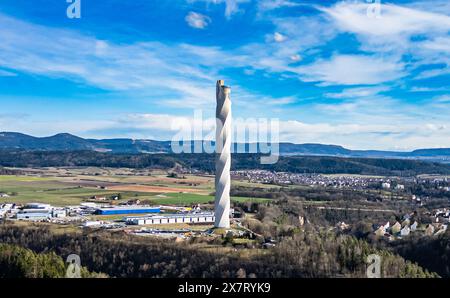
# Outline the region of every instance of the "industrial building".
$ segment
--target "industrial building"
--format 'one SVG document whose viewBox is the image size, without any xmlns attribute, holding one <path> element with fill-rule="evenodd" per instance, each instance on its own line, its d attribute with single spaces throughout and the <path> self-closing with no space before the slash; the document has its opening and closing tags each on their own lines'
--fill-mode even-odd
<svg viewBox="0 0 450 298">
<path fill-rule="evenodd" d="M 95 212 L 95 214 L 100 215 L 111 215 L 130 214 L 139 214 L 156 213 L 160 213 L 162 209 L 158 206 L 159 207 L 139 206 L 118 206 L 116 207 L 109 207 L 97 208 Z"/>
<path fill-rule="evenodd" d="M 25 205 L 23 209 L 19 211 L 16 215 L 17 220 L 28 220 L 37 221 L 46 220 L 52 217 L 52 214 L 51 205 L 47 204 L 37 203 L 29 203 Z"/>
<path fill-rule="evenodd" d="M 24 205 L 26 206 L 15 215 L 18 220 L 27 220 L 36 221 L 47 220 L 51 218 L 61 218 L 66 217 L 67 213 L 64 208 L 56 208 L 48 204 L 36 203 L 31 203 Z"/>
<path fill-rule="evenodd" d="M 209 212 L 205 213 L 180 214 L 160 215 L 147 216 L 129 217 L 125 217 L 124 219 L 127 224 L 132 225 L 137 225 L 160 224 L 183 223 L 189 223 L 187 224 L 196 223 L 214 223 L 215 219 L 214 213 Z"/>
<path fill-rule="evenodd" d="M 16 218 L 19 220 L 34 220 L 32 221 L 46 220 L 52 217 L 51 210 L 45 209 L 23 209 L 16 214 Z"/>
<path fill-rule="evenodd" d="M 31 209 L 48 210 L 52 208 L 53 207 L 49 204 L 37 203 L 29 203 L 25 205 L 24 209 Z"/>
</svg>

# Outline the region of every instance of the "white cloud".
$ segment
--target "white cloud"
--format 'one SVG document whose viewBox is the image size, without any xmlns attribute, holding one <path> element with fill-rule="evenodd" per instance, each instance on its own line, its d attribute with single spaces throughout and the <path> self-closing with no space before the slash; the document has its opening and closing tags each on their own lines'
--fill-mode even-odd
<svg viewBox="0 0 450 298">
<path fill-rule="evenodd" d="M 193 12 L 189 12 L 189 13 L 185 18 L 185 19 L 189 26 L 199 29 L 203 29 L 207 27 L 211 21 L 212 20 L 208 17 L 199 13 Z"/>
<path fill-rule="evenodd" d="M 363 3 L 341 2 L 331 7 L 325 7 L 319 8 L 331 17 L 340 30 L 368 36 L 376 36 L 384 39 L 390 37 L 394 39 L 400 38 L 403 39 L 415 34 L 434 32 L 446 33 L 450 28 L 450 17 L 442 14 L 429 12 L 391 4 L 381 4 L 381 18 L 374 18 L 368 17 L 367 13 L 368 5 Z"/>
<path fill-rule="evenodd" d="M 207 118 L 203 119 L 196 119 L 190 116 L 179 116 L 167 114 L 156 114 L 148 113 L 142 114 L 137 113 L 133 114 L 130 114 L 123 118 L 119 120 L 121 126 L 126 125 L 133 128 L 149 130 L 157 130 L 169 132 L 177 131 L 177 127 L 173 124 L 178 123 L 194 126 L 194 122 L 196 124 L 203 123 L 206 129 L 212 129 L 216 123 L 210 119 Z"/>
<path fill-rule="evenodd" d="M 284 0 L 259 0 L 258 2 L 258 6 L 259 10 L 264 11 L 268 11 L 286 7 L 293 7 L 301 5 L 301 4 L 290 1 Z"/>
<path fill-rule="evenodd" d="M 381 18 L 368 17 L 367 12 L 368 5 L 363 3 L 341 2 L 329 7 L 317 7 L 328 16 L 331 26 L 336 27 L 339 31 L 354 34 L 361 44 L 360 50 L 369 53 L 374 53 L 395 59 L 401 59 L 406 56 L 410 56 L 408 70 L 411 72 L 423 65 L 432 64 L 443 64 L 450 65 L 448 33 L 450 29 L 450 17 L 448 13 L 448 4 L 439 1 L 415 2 L 409 4 L 399 5 L 390 4 L 381 2 Z M 441 74 L 437 72 L 427 72 L 424 76 L 429 77 Z M 433 9 L 435 4 L 443 9 Z"/>
<path fill-rule="evenodd" d="M 342 84 L 346 85 L 363 84 L 375 84 L 398 80 L 423 65 L 432 64 L 443 64 L 450 65 L 450 55 L 443 53 L 447 48 L 448 38 L 447 34 L 450 29 L 450 17 L 444 14 L 411 7 L 382 3 L 381 19 L 373 18 L 367 16 L 368 4 L 344 1 L 328 7 L 324 7 L 286 1 L 267 1 L 259 2 L 258 7 L 264 12 L 284 7 L 303 5 L 316 8 L 322 13 L 299 17 L 274 15 L 263 13 L 259 18 L 271 21 L 275 27 L 275 34 L 266 36 L 266 41 L 279 41 L 275 43 L 246 45 L 237 50 L 236 54 L 249 58 L 246 63 L 256 69 L 262 69 L 268 72 L 289 73 L 298 74 L 305 82 L 318 82 L 324 85 Z M 328 60 L 322 59 L 305 66 L 292 67 L 292 63 L 320 54 L 325 44 L 341 33 L 352 33 L 360 40 L 360 54 L 342 55 L 337 52 Z M 422 75 L 429 77 L 436 75 L 446 74 L 446 71 L 426 72 Z M 422 37 L 414 41 L 413 36 Z M 402 60 L 409 55 L 412 59 Z"/>
<path fill-rule="evenodd" d="M 290 97 L 275 98 L 264 100 L 265 103 L 266 101 L 268 105 L 286 105 L 294 103 L 297 101 L 296 97 L 292 97 L 294 96 Z"/>
<path fill-rule="evenodd" d="M 443 87 L 436 88 L 424 87 L 413 87 L 409 90 L 412 92 L 434 92 L 443 91 L 447 91 L 450 89 Z"/>
<path fill-rule="evenodd" d="M 224 13 L 227 18 L 229 18 L 234 14 L 240 11 L 239 5 L 243 3 L 246 3 L 252 1 L 250 0 L 186 0 L 189 2 L 205 2 L 208 4 L 225 4 L 225 13 Z"/>
<path fill-rule="evenodd" d="M 442 68 L 427 70 L 423 71 L 416 76 L 413 78 L 417 80 L 432 78 L 433 77 L 442 76 L 450 74 L 450 66 Z"/>
<path fill-rule="evenodd" d="M 397 61 L 392 61 L 377 57 L 362 55 L 335 55 L 328 60 L 319 60 L 310 65 L 300 66 L 295 70 L 301 75 L 302 80 L 308 82 L 319 82 L 325 85 L 340 85 L 377 84 L 394 80 L 404 76 L 402 63 Z"/>
<path fill-rule="evenodd" d="M 436 101 L 423 102 L 419 105 L 380 95 L 374 95 L 360 98 L 352 98 L 339 103 L 331 103 L 327 104 L 319 103 L 310 111 L 316 115 L 321 115 L 320 119 L 329 119 L 329 124 L 334 127 L 342 126 L 332 133 L 316 134 L 317 140 L 327 140 L 331 143 L 340 144 L 355 149 L 377 149 L 400 150 L 410 150 L 420 148 L 450 147 L 450 130 L 441 128 L 448 127 L 450 123 L 446 115 L 450 110 L 450 105 L 435 105 Z M 344 127 L 341 125 L 351 125 L 355 127 Z M 346 129 L 341 131 L 338 129 Z"/>
<path fill-rule="evenodd" d="M 325 93 L 324 96 L 330 98 L 340 99 L 345 98 L 343 99 L 350 98 L 359 98 L 377 95 L 378 93 L 390 90 L 391 89 L 385 86 L 378 86 L 376 87 L 368 87 L 352 88 L 344 89 L 342 92 L 338 93 Z"/>
<path fill-rule="evenodd" d="M 443 53 L 450 53 L 450 37 L 439 37 L 432 40 L 429 40 L 421 43 L 421 47 L 431 50 Z"/>
<path fill-rule="evenodd" d="M 433 98 L 436 102 L 443 103 L 450 103 L 450 94 L 444 94 L 446 95 L 441 95 Z"/>
<path fill-rule="evenodd" d="M 225 0 L 226 7 L 225 12 L 225 16 L 229 17 L 233 14 L 237 12 L 239 10 L 238 5 L 241 2 L 246 2 L 248 1 L 232 0 Z M 215 0 L 215 2 L 222 2 L 219 0 Z"/>
<path fill-rule="evenodd" d="M 295 54 L 291 56 L 290 55 L 290 59 L 295 62 L 301 61 L 301 59 L 302 59 L 300 55 L 296 54 Z"/>
<path fill-rule="evenodd" d="M 278 32 L 275 32 L 273 36 L 274 41 L 278 42 L 282 42 L 286 40 L 287 39 L 286 36 L 285 36 Z"/>
</svg>

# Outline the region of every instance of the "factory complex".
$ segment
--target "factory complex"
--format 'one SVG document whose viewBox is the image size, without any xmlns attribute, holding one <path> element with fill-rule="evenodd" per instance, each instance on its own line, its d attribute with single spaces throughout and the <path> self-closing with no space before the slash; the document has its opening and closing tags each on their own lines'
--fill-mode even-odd
<svg viewBox="0 0 450 298">
<path fill-rule="evenodd" d="M 123 218 L 127 224 L 134 225 L 164 224 L 179 223 L 185 223 L 189 224 L 194 223 L 214 223 L 215 219 L 214 213 L 210 212 L 204 212 L 200 213 L 177 214 L 157 215 L 149 216 L 127 217 Z"/>
<path fill-rule="evenodd" d="M 0 219 L 16 220 L 21 221 L 47 222 L 60 223 L 58 224 L 74 223 L 84 228 L 103 228 L 107 229 L 122 228 L 126 226 L 149 225 L 178 224 L 214 224 L 216 218 L 213 210 L 202 210 L 198 205 L 193 207 L 159 206 L 131 205 L 121 205 L 117 206 L 105 204 L 100 204 L 89 202 L 84 202 L 77 206 L 55 207 L 49 204 L 37 203 L 29 203 L 22 206 L 11 203 L 0 205 Z M 230 216 L 234 216 L 231 211 Z M 118 219 L 116 215 L 120 215 Z"/>
</svg>

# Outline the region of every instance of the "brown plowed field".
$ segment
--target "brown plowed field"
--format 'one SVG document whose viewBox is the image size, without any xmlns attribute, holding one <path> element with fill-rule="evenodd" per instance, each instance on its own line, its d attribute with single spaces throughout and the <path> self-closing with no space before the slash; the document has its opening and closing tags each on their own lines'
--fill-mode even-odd
<svg viewBox="0 0 450 298">
<path fill-rule="evenodd" d="M 197 193 L 201 192 L 201 190 L 185 188 L 181 188 L 165 187 L 157 186 L 137 185 L 114 185 L 116 186 L 112 186 L 108 187 L 108 190 L 127 191 L 145 192 L 158 193 L 177 193 L 182 192 L 193 193 Z"/>
</svg>

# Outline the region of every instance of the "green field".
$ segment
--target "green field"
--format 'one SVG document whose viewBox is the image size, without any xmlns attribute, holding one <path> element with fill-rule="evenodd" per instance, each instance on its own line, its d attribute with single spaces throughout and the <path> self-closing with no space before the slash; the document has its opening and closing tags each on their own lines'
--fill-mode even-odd
<svg viewBox="0 0 450 298">
<path fill-rule="evenodd" d="M 156 204 L 180 205 L 188 205 L 198 203 L 202 204 L 213 203 L 214 201 L 214 197 L 215 196 L 184 193 L 171 193 L 163 195 L 166 197 L 156 196 L 151 200 Z M 231 197 L 231 200 L 237 202 L 242 202 L 253 201 L 258 202 L 267 201 L 270 199 L 259 198 L 237 197 Z"/>
<path fill-rule="evenodd" d="M 55 180 L 57 178 L 45 178 L 21 176 L 0 176 L 0 193 L 6 193 L 11 196 L 7 198 L 1 198 L 0 202 L 12 202 L 22 204 L 32 202 L 48 203 L 57 206 L 76 205 L 85 200 L 95 195 L 104 196 L 110 196 L 119 193 L 116 191 L 111 191 L 93 188 L 75 186 L 72 184 Z M 150 199 L 154 194 L 150 193 L 128 192 L 120 192 L 124 201 L 131 198 Z"/>
<path fill-rule="evenodd" d="M 120 193 L 123 201 L 131 199 L 150 200 L 155 204 L 179 205 L 188 206 L 196 203 L 205 204 L 214 201 L 214 197 L 210 195 L 187 193 L 166 193 L 162 194 L 149 192 L 117 191 L 104 190 L 94 187 L 89 187 L 79 186 L 73 183 L 69 183 L 65 180 L 59 177 L 50 177 L 10 176 L 0 176 L 0 193 L 6 193 L 11 196 L 7 198 L 0 198 L 0 203 L 11 202 L 21 204 L 33 202 L 48 203 L 57 206 L 77 205 L 95 195 L 104 196 L 111 196 Z M 266 201 L 269 199 L 254 198 L 232 197 L 232 201 L 240 202 L 247 201 Z M 104 180 L 111 178 L 105 175 Z M 171 187 L 180 185 L 168 184 Z"/>
</svg>

